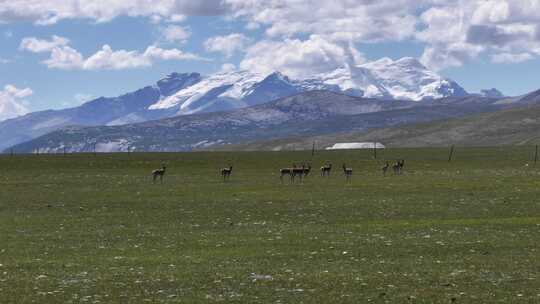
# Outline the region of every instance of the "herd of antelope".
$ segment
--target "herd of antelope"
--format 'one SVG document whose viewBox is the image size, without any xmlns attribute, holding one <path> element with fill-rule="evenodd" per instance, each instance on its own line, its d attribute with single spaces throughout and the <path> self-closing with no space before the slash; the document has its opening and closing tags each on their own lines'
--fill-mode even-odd
<svg viewBox="0 0 540 304">
<path fill-rule="evenodd" d="M 282 184 L 284 180 L 284 176 L 288 176 L 291 183 L 294 183 L 296 179 L 302 182 L 308 176 L 312 168 L 310 164 L 305 165 L 305 163 L 299 166 L 294 163 L 292 167 L 280 169 L 280 180 Z M 387 176 L 388 169 L 392 168 L 395 175 L 401 175 L 406 161 L 402 159 L 396 161 L 392 166 L 387 161 L 381 169 L 383 175 Z M 161 168 L 152 171 L 153 183 L 155 183 L 158 177 L 163 184 L 163 179 L 166 171 L 166 167 L 163 163 Z M 229 165 L 229 167 L 223 168 L 219 171 L 224 181 L 229 181 L 234 166 Z M 332 163 L 327 163 L 320 168 L 321 173 L 321 177 L 329 177 L 332 170 Z M 350 182 L 353 174 L 353 169 L 349 167 L 348 168 L 345 163 L 342 165 L 343 173 L 348 184 Z"/>
</svg>

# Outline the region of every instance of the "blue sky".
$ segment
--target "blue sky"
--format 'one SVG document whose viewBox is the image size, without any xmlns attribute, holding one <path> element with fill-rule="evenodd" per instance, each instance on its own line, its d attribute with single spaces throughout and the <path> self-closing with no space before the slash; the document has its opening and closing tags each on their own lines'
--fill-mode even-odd
<svg viewBox="0 0 540 304">
<path fill-rule="evenodd" d="M 272 0 L 268 1 L 204 0 L 196 3 L 179 0 L 129 2 L 120 0 L 114 2 L 96 1 L 92 7 L 79 3 L 76 9 L 64 4 L 77 0 L 52 0 L 41 7 L 38 0 L 25 0 L 0 4 L 0 91 L 0 102 L 18 102 L 29 111 L 75 106 L 92 97 L 119 95 L 152 84 L 170 72 L 199 72 L 203 74 L 215 73 L 225 68 L 253 69 L 262 72 L 279 70 L 294 77 L 304 77 L 309 74 L 334 69 L 350 60 L 350 53 L 360 63 L 387 57 L 395 59 L 407 56 L 415 57 L 442 75 L 453 79 L 470 92 L 495 87 L 509 95 L 520 95 L 540 88 L 540 13 L 540 5 L 533 1 L 455 1 L 446 5 L 434 0 L 411 1 L 407 0 L 384 0 L 380 2 L 337 0 L 327 7 L 316 0 L 296 1 Z M 110 46 L 111 57 L 95 56 L 106 45 Z M 63 57 L 68 54 L 76 55 L 67 59 Z M 32 4 L 33 10 L 24 9 Z M 54 59 L 54 51 L 60 56 Z M 131 53 L 117 53 L 123 50 Z"/>
</svg>

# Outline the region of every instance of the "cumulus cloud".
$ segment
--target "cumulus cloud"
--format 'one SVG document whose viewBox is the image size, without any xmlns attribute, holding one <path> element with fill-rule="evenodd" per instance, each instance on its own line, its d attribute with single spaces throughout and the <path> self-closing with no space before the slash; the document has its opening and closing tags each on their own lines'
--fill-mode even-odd
<svg viewBox="0 0 540 304">
<path fill-rule="evenodd" d="M 423 29 L 416 34 L 416 38 L 427 45 L 422 58 L 423 63 L 430 67 L 439 69 L 451 66 L 459 66 L 484 54 L 489 53 L 493 62 L 497 63 L 518 62 L 534 58 L 530 52 L 540 54 L 540 42 L 535 37 L 540 19 L 540 1 L 512 0 L 485 1 L 476 0 L 472 1 L 462 1 L 431 7 L 420 15 L 420 19 Z"/>
<path fill-rule="evenodd" d="M 68 45 L 69 40 L 61 37 L 54 36 L 50 41 L 33 38 L 24 38 L 21 44 L 21 49 L 27 50 L 33 52 L 50 52 L 50 57 L 42 62 L 51 69 L 74 70 L 117 70 L 147 67 L 151 66 L 156 61 L 183 60 L 207 60 L 194 54 L 184 52 L 176 48 L 170 49 L 165 49 L 154 46 L 150 46 L 142 53 L 137 51 L 119 50 L 113 50 L 111 46 L 105 45 L 98 51 L 86 59 L 80 52 Z"/>
<path fill-rule="evenodd" d="M 511 45 L 517 42 L 533 38 L 536 29 L 532 26 L 522 25 L 508 25 L 504 26 L 492 25 L 471 25 L 468 30 L 466 38 L 469 43 L 478 45 L 503 47 Z"/>
<path fill-rule="evenodd" d="M 19 48 L 22 50 L 25 50 L 36 53 L 49 52 L 56 48 L 65 46 L 69 44 L 69 40 L 66 38 L 53 35 L 51 40 L 46 40 L 38 39 L 34 37 L 27 37 L 22 40 Z"/>
<path fill-rule="evenodd" d="M 191 36 L 191 32 L 188 28 L 176 25 L 171 25 L 164 28 L 163 27 L 162 34 L 163 38 L 168 42 L 186 43 L 189 37 L 190 38 Z"/>
<path fill-rule="evenodd" d="M 200 15 L 227 15 L 227 20 L 244 20 L 246 29 L 259 29 L 266 34 L 256 45 L 268 44 L 274 48 L 279 40 L 284 47 L 296 41 L 305 42 L 313 39 L 305 37 L 315 36 L 331 44 L 340 46 L 353 44 L 411 40 L 422 43 L 424 47 L 422 62 L 429 67 L 439 69 L 461 65 L 482 56 L 491 56 L 495 63 L 501 58 L 508 58 L 507 54 L 528 54 L 534 58 L 540 56 L 540 1 L 524 0 L 461 0 L 457 1 L 437 0 L 335 0 L 331 1 L 309 0 L 165 0 L 159 1 L 147 0 L 129 1 L 123 0 L 105 1 L 53 0 L 45 2 L 37 0 L 0 1 L 0 22 L 27 20 L 40 24 L 52 24 L 65 19 L 82 19 L 100 22 L 106 22 L 120 16 L 147 17 L 156 22 L 168 21 L 173 22 L 183 21 L 187 16 Z M 205 43 L 206 50 L 212 52 L 222 52 L 227 58 L 248 44 L 239 33 L 211 38 Z M 189 31 L 181 27 L 167 27 L 168 32 L 164 34 L 168 41 L 182 42 L 189 38 Z M 68 44 L 59 40 L 56 46 L 46 45 L 42 48 L 57 49 L 70 52 Z M 288 57 L 305 56 L 304 50 L 288 49 L 299 53 Z M 250 62 L 253 52 L 248 52 L 244 61 Z"/>
<path fill-rule="evenodd" d="M 221 68 L 221 72 L 231 72 L 236 70 L 236 65 L 230 63 L 227 63 L 223 64 Z"/>
<path fill-rule="evenodd" d="M 288 39 L 281 41 L 264 40 L 257 43 L 248 49 L 245 57 L 239 66 L 243 69 L 247 69 L 264 73 L 269 73 L 275 71 L 279 71 L 295 78 L 304 78 L 312 76 L 315 73 L 329 72 L 349 64 L 355 65 L 360 64 L 364 61 L 360 53 L 351 45 L 335 43 L 327 40 L 319 36 L 313 35 L 306 40 L 294 39 Z"/>
<path fill-rule="evenodd" d="M 530 53 L 521 53 L 517 54 L 505 53 L 501 53 L 499 54 L 495 54 L 491 56 L 491 58 L 492 62 L 497 63 L 519 63 L 524 62 L 530 60 L 534 58 Z"/>
<path fill-rule="evenodd" d="M 247 44 L 249 44 L 251 40 L 244 35 L 239 33 L 234 33 L 229 35 L 223 36 L 218 36 L 212 37 L 206 40 L 204 44 L 206 50 L 210 52 L 219 52 L 224 54 L 228 58 L 232 56 L 235 52 L 244 50 Z"/>
<path fill-rule="evenodd" d="M 291 37 L 298 34 L 315 34 L 341 40 L 371 41 L 394 40 L 401 40 L 412 36 L 415 30 L 416 20 L 414 3 L 421 3 L 426 1 L 395 0 L 387 1 L 370 1 L 339 0 L 333 1 L 303 0 L 294 1 L 274 0 L 264 1 L 226 0 L 235 16 L 247 19 L 251 28 L 259 24 L 267 26 L 266 32 L 270 37 L 284 36 Z"/>
<path fill-rule="evenodd" d="M 128 0 L 100 1 L 60 0 L 51 0 L 47 1 L 37 0 L 9 0 L 11 1 L 0 1 L 0 23 L 14 22 L 19 21 L 30 21 L 40 25 L 50 25 L 66 19 L 86 19 L 93 20 L 97 22 L 107 22 L 119 16 L 123 16 L 138 17 L 138 16 L 162 19 L 177 20 L 184 15 L 217 15 L 225 13 L 227 7 L 223 0 L 164 0 L 160 1 L 148 0 L 126 1 Z"/>
<path fill-rule="evenodd" d="M 491 1 L 481 0 L 459 1 L 427 0 L 395 0 L 365 1 L 343 0 L 330 1 L 300 0 L 295 1 L 273 0 L 266 1 L 246 0 L 226 0 L 232 8 L 234 16 L 245 19 L 250 28 L 263 27 L 268 37 L 296 39 L 305 35 L 317 35 L 331 42 L 374 43 L 385 41 L 418 40 L 426 46 L 421 58 L 423 63 L 431 68 L 438 69 L 462 65 L 484 54 L 500 54 L 498 58 L 509 57 L 503 54 L 540 54 L 540 2 L 527 0 L 503 0 Z"/>
<path fill-rule="evenodd" d="M 24 99 L 34 94 L 30 88 L 20 89 L 12 85 L 6 85 L 3 90 L 0 90 L 0 121 L 16 117 L 22 115 L 27 114 L 28 110 L 24 104 L 26 102 Z"/>
</svg>

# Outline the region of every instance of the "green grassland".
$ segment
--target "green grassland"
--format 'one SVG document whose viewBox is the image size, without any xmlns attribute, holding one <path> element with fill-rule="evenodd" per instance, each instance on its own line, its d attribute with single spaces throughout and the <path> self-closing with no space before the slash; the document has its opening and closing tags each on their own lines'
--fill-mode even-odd
<svg viewBox="0 0 540 304">
<path fill-rule="evenodd" d="M 531 163 L 534 147 L 514 148 L 457 148 L 453 162 L 448 162 L 446 149 L 408 149 L 379 151 L 378 159 L 374 161 L 371 150 L 318 152 L 312 160 L 310 152 L 224 152 L 161 154 L 100 154 L 0 156 L 0 303 L 429 303 L 540 303 L 540 170 Z M 302 184 L 279 183 L 279 168 L 310 160 L 316 169 Z M 404 175 L 383 177 L 379 170 L 384 159 L 406 158 Z M 148 174 L 165 162 L 168 169 L 164 184 L 152 184 Z M 317 168 L 329 160 L 336 167 L 330 178 L 320 178 Z M 223 183 L 217 170 L 231 163 L 234 167 L 231 181 Z M 355 170 L 352 182 L 347 184 L 338 167 L 344 162 Z"/>
</svg>

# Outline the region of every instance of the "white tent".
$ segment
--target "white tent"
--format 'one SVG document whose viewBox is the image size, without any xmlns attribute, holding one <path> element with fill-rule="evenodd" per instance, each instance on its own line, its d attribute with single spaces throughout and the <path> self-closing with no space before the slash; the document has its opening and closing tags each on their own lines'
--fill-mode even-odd
<svg viewBox="0 0 540 304">
<path fill-rule="evenodd" d="M 356 149 L 372 149 L 374 148 L 379 149 L 383 149 L 386 147 L 382 144 L 377 142 L 378 143 L 372 142 L 361 142 L 359 143 L 337 143 L 332 146 L 325 149 L 329 150 L 335 150 Z"/>
</svg>

